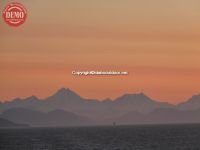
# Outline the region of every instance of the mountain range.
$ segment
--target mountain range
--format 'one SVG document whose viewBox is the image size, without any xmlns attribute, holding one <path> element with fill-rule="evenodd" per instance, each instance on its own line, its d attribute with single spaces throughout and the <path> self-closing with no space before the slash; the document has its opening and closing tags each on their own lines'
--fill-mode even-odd
<svg viewBox="0 0 200 150">
<path fill-rule="evenodd" d="M 72 90 L 68 89 L 62 88 L 52 95 L 44 99 L 40 99 L 34 96 L 29 97 L 24 99 L 17 98 L 8 102 L 0 103 L 0 117 L 13 121 L 17 123 L 22 123 L 29 124 L 32 126 L 65 126 L 88 125 L 99 125 L 112 124 L 112 122 L 116 122 L 119 124 L 138 124 L 161 123 L 193 123 L 200 122 L 200 120 L 198 117 L 200 114 L 200 95 L 193 96 L 184 102 L 176 105 L 161 102 L 154 100 L 147 96 L 143 93 L 133 94 L 125 94 L 113 100 L 107 99 L 101 101 L 97 99 L 86 99 L 80 96 Z"/>
<path fill-rule="evenodd" d="M 18 124 L 3 118 L 0 118 L 0 128 L 4 128 L 17 127 L 28 127 L 28 125 L 26 124 Z"/>
</svg>

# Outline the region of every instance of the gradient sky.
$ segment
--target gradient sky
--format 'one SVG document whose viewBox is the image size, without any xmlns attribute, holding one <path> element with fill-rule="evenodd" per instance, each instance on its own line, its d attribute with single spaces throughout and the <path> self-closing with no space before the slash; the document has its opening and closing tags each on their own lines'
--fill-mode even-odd
<svg viewBox="0 0 200 150">
<path fill-rule="evenodd" d="M 108 97 L 115 98 L 125 93 L 135 93 L 142 92 L 154 99 L 161 101 L 166 101 L 172 103 L 177 103 L 186 100 L 194 94 L 200 94 L 200 0 L 153 0 L 149 1 L 145 0 L 103 0 L 99 1 L 91 0 L 61 0 L 57 1 L 51 0 L 16 0 L 25 5 L 28 12 L 28 17 L 25 23 L 19 27 L 11 27 L 4 23 L 2 16 L 0 20 L 0 101 L 4 101 L 18 97 L 25 97 L 33 95 L 43 98 L 52 94 L 61 87 L 67 87 L 75 91 L 85 98 L 96 98 L 103 99 Z M 105 70 L 128 71 L 130 75 L 124 76 L 100 76 L 78 77 L 71 74 L 72 70 Z M 0 0 L 0 12 L 1 11 L 10 0 Z"/>
</svg>

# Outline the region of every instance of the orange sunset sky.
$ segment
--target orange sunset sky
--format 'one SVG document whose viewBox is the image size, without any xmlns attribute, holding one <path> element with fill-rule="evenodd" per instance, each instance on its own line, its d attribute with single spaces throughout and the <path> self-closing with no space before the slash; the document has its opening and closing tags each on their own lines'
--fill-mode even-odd
<svg viewBox="0 0 200 150">
<path fill-rule="evenodd" d="M 18 97 L 25 97 L 33 95 L 44 98 L 52 94 L 62 87 L 70 88 L 86 98 L 97 98 L 101 100 L 108 97 L 115 98 L 125 93 L 135 93 L 142 92 L 154 99 L 171 103 L 177 103 L 185 100 L 195 94 L 200 94 L 200 0 L 194 0 L 98 0 L 21 0 L 15 0 L 21 3 L 26 7 L 28 13 L 28 17 L 25 23 L 19 27 L 11 27 L 4 23 L 2 16 L 0 20 L 0 101 L 6 101 Z M 128 71 L 130 75 L 124 76 L 86 76 L 78 77 L 71 74 L 72 70 L 103 70 Z M 9 0 L 0 0 L 0 11 L 2 11 Z"/>
</svg>

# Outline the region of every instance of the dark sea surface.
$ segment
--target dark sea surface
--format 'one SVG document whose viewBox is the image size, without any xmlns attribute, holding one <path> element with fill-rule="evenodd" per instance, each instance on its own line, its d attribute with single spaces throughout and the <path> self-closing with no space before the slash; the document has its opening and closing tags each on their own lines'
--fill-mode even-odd
<svg viewBox="0 0 200 150">
<path fill-rule="evenodd" d="M 0 150 L 200 150 L 200 125 L 156 125 L 130 126 L 90 127 L 78 127 L 56 128 L 32 128 L 0 129 Z"/>
</svg>

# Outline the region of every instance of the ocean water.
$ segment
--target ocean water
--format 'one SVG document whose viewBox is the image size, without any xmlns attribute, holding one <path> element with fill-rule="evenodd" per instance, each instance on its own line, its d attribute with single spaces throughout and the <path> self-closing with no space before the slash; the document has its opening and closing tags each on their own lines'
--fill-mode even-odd
<svg viewBox="0 0 200 150">
<path fill-rule="evenodd" d="M 124 126 L 84 127 L 78 127 L 56 128 L 29 128 L 7 129 L 0 129 L 0 150 L 200 150 L 200 125 L 145 125 L 141 126 Z"/>
</svg>

